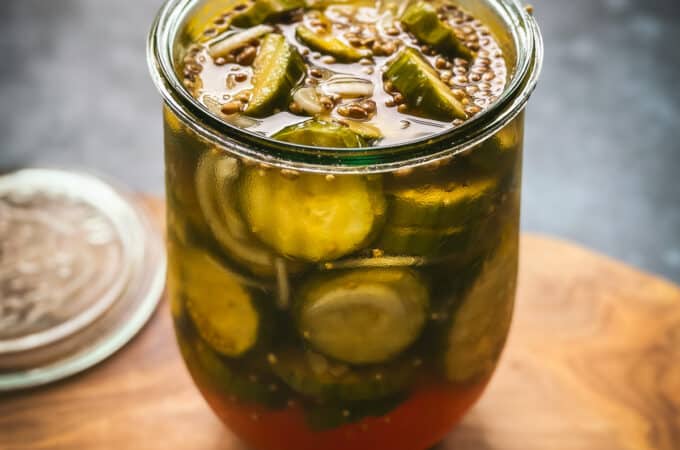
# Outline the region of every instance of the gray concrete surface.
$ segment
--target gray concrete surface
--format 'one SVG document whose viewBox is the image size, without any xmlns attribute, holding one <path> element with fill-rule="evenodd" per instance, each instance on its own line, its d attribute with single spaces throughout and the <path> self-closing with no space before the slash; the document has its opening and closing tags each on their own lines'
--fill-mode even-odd
<svg viewBox="0 0 680 450">
<path fill-rule="evenodd" d="M 680 282 L 680 92 L 677 81 L 680 69 L 680 3 L 676 0 L 535 0 L 534 5 L 545 35 L 546 53 L 544 75 L 528 109 L 523 221 L 524 229 L 562 236 Z M 52 165 L 84 168 L 113 176 L 132 188 L 153 192 L 162 192 L 162 163 L 160 103 L 147 74 L 144 50 L 146 30 L 162 0 L 3 0 L 0 17 L 0 168 L 33 165 Z"/>
</svg>

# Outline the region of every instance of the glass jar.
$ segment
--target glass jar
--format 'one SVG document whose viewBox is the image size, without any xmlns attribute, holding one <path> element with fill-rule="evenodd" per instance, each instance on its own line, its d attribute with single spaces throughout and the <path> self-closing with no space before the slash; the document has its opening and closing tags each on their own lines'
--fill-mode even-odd
<svg viewBox="0 0 680 450">
<path fill-rule="evenodd" d="M 221 5 L 219 1 L 168 0 L 154 24 L 149 38 L 149 59 L 153 78 L 164 99 L 169 276 L 168 290 L 178 343 L 194 381 L 216 414 L 247 444 L 260 450 L 426 449 L 442 439 L 481 395 L 498 362 L 511 322 L 516 282 L 524 108 L 540 72 L 542 45 L 536 22 L 516 0 L 459 0 L 455 2 L 489 25 L 507 56 L 510 80 L 505 92 L 491 107 L 461 126 L 423 140 L 366 149 L 316 148 L 274 141 L 217 120 L 181 86 L 180 77 L 186 49 Z"/>
</svg>

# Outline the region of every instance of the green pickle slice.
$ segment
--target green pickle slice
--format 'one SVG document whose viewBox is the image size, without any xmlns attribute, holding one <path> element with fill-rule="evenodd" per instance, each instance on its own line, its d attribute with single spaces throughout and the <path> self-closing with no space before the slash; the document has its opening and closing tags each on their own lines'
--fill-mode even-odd
<svg viewBox="0 0 680 450">
<path fill-rule="evenodd" d="M 220 354 L 231 357 L 239 357 L 255 347 L 261 330 L 260 315 L 251 296 L 236 280 L 234 275 L 205 253 L 195 250 L 184 250 L 181 255 L 182 284 L 184 291 L 187 312 L 201 338 Z"/>
<path fill-rule="evenodd" d="M 242 402 L 262 405 L 277 409 L 286 406 L 289 392 L 274 375 L 263 371 L 250 361 L 240 361 L 236 363 L 227 360 L 200 339 L 191 335 L 181 333 L 177 335 L 181 352 L 193 374 L 200 382 L 219 392 Z"/>
<path fill-rule="evenodd" d="M 439 18 L 439 14 L 433 5 L 424 1 L 420 1 L 408 7 L 402 16 L 400 20 L 404 27 L 416 37 L 420 42 L 428 45 L 444 53 L 463 57 L 469 59 L 474 58 L 474 52 L 464 45 L 455 35 L 453 30 L 449 25 Z"/>
<path fill-rule="evenodd" d="M 497 250 L 484 264 L 480 274 L 464 297 L 460 306 L 454 315 L 447 335 L 447 350 L 444 356 L 444 366 L 447 377 L 451 382 L 462 383 L 476 380 L 489 375 L 494 370 L 503 348 L 511 322 L 517 270 L 517 229 L 511 226 L 512 230 L 506 230 Z"/>
<path fill-rule="evenodd" d="M 412 48 L 404 48 L 388 65 L 385 74 L 386 78 L 391 82 L 404 97 L 407 104 L 413 113 L 437 120 L 449 121 L 455 119 L 467 119 L 463 104 L 452 94 L 450 87 L 441 80 L 433 67 Z"/>
<path fill-rule="evenodd" d="M 328 402 L 344 404 L 355 402 L 373 401 L 394 396 L 407 390 L 412 383 L 416 372 L 416 367 L 412 362 L 405 359 L 388 364 L 363 367 L 357 368 L 335 363 L 316 353 L 299 349 L 290 348 L 277 353 L 276 364 L 271 365 L 274 371 L 280 379 L 296 392 L 320 402 Z"/>
<path fill-rule="evenodd" d="M 232 23 L 236 26 L 246 28 L 261 24 L 265 22 L 276 18 L 286 13 L 305 7 L 305 0 L 255 0 L 248 8 L 234 17 Z"/>
<path fill-rule="evenodd" d="M 312 119 L 304 122 L 286 127 L 274 134 L 271 138 L 286 142 L 321 147 L 346 148 L 358 148 L 367 146 L 367 142 L 349 126 L 344 126 L 334 122 Z"/>
<path fill-rule="evenodd" d="M 241 210 L 251 230 L 258 238 L 281 254 L 293 258 L 314 262 L 335 259 L 359 249 L 371 238 L 375 228 L 383 221 L 385 208 L 381 179 L 373 176 L 330 176 L 310 173 L 290 174 L 277 170 L 266 170 L 254 168 L 246 171 L 241 181 L 240 198 Z"/>
<path fill-rule="evenodd" d="M 196 189 L 200 206 L 212 236 L 222 248 L 229 259 L 246 268 L 255 275 L 271 277 L 277 275 L 277 265 L 285 264 L 288 272 L 297 272 L 303 269 L 302 264 L 287 260 L 277 255 L 253 236 L 238 210 L 237 182 L 240 171 L 239 162 L 216 149 L 205 154 L 199 164 L 196 176 Z"/>
<path fill-rule="evenodd" d="M 393 359 L 413 344 L 420 335 L 425 324 L 429 305 L 429 295 L 427 286 L 419 276 L 410 269 L 368 269 L 323 276 L 312 280 L 302 286 L 293 308 L 298 330 L 306 341 L 318 351 L 337 360 L 356 365 L 381 363 Z"/>
<path fill-rule="evenodd" d="M 354 62 L 366 57 L 370 57 L 371 53 L 369 50 L 356 48 L 342 41 L 333 35 L 330 31 L 326 33 L 319 33 L 312 30 L 303 25 L 299 25 L 296 29 L 296 34 L 297 38 L 311 49 L 334 57 L 341 62 Z"/>
<path fill-rule="evenodd" d="M 497 191 L 497 179 L 480 177 L 464 181 L 452 181 L 435 184 L 427 184 L 394 188 L 387 193 L 390 204 L 389 223 L 394 226 L 416 227 L 421 226 L 455 228 L 485 216 L 489 211 Z"/>
<path fill-rule="evenodd" d="M 359 136 L 367 143 L 372 143 L 384 137 L 381 130 L 376 126 L 369 123 L 346 119 L 342 119 L 341 124 L 345 126 L 350 130 Z"/>
<path fill-rule="evenodd" d="M 286 106 L 292 90 L 304 74 L 305 64 L 297 50 L 287 43 L 284 36 L 272 33 L 267 35 L 262 42 L 261 47 L 253 63 L 253 91 L 244 113 L 251 116 L 262 117 L 269 115 L 278 107 Z"/>
<path fill-rule="evenodd" d="M 388 191 L 388 216 L 386 223 L 375 246 L 390 255 L 441 256 L 456 253 L 464 254 L 476 243 L 475 239 L 483 228 L 485 222 L 493 210 L 494 202 L 498 192 L 498 184 L 496 179 L 483 177 L 462 181 L 447 181 L 436 184 L 426 184 L 399 186 Z"/>
</svg>

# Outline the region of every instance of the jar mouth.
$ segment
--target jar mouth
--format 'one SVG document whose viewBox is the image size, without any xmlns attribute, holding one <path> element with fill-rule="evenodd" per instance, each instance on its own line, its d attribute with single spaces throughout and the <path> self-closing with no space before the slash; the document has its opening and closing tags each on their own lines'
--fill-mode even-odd
<svg viewBox="0 0 680 450">
<path fill-rule="evenodd" d="M 167 0 L 152 24 L 147 43 L 147 60 L 152 78 L 166 105 L 194 131 L 202 137 L 246 158 L 285 168 L 322 172 L 327 172 L 331 166 L 334 171 L 347 172 L 365 171 L 382 172 L 409 165 L 416 165 L 452 156 L 474 147 L 500 130 L 523 110 L 538 81 L 543 61 L 543 44 L 539 27 L 534 18 L 521 4 L 519 0 L 491 0 L 487 1 L 511 35 L 516 54 L 515 69 L 503 93 L 493 104 L 462 125 L 425 137 L 392 144 L 349 149 L 310 146 L 279 141 L 224 122 L 215 116 L 188 92 L 176 75 L 173 54 L 174 44 L 188 13 L 201 0 Z"/>
</svg>

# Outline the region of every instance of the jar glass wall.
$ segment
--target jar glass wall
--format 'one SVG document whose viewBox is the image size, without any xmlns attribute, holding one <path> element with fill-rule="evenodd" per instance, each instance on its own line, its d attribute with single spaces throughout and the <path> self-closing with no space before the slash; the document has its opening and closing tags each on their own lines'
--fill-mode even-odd
<svg viewBox="0 0 680 450">
<path fill-rule="evenodd" d="M 509 87 L 496 104 L 467 124 L 426 140 L 370 149 L 320 149 L 276 142 L 221 123 L 184 92 L 177 78 L 188 43 L 219 2 L 170 1 L 161 13 L 150 36 L 150 59 L 155 80 L 164 97 L 165 152 L 168 224 L 169 294 L 178 342 L 194 381 L 216 414 L 246 443 L 260 450 L 364 449 L 383 448 L 410 450 L 427 448 L 443 438 L 484 391 L 500 357 L 511 322 L 517 270 L 524 108 L 540 68 L 541 42 L 534 21 L 514 1 L 457 2 L 490 24 L 513 62 Z"/>
</svg>

